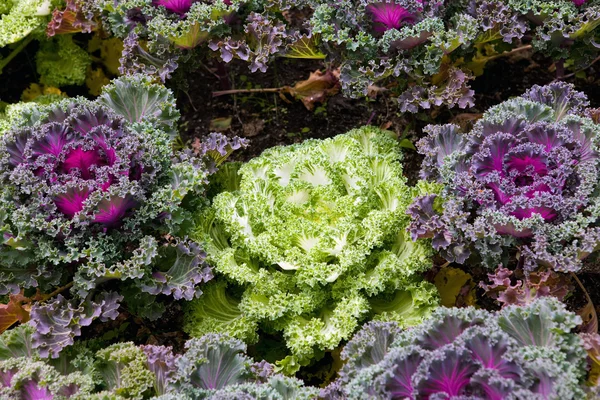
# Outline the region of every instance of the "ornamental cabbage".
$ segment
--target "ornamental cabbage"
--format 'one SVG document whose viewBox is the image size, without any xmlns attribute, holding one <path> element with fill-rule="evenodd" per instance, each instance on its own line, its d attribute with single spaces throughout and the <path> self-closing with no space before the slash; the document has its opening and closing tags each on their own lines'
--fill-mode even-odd
<svg viewBox="0 0 600 400">
<path fill-rule="evenodd" d="M 575 70 L 587 67 L 598 54 L 598 48 L 596 44 L 596 29 L 600 24 L 600 4 L 596 1 L 574 0 L 561 0 L 550 2 L 543 0 L 509 0 L 509 4 L 512 9 L 526 17 L 531 26 L 533 48 L 538 51 L 551 56 L 556 60 L 567 59 Z"/>
<path fill-rule="evenodd" d="M 186 352 L 176 361 L 176 369 L 173 373 L 166 395 L 159 397 L 158 400 L 224 399 L 249 399 L 300 400 L 314 399 L 318 393 L 318 389 L 311 387 L 305 387 L 302 381 L 275 373 L 274 366 L 265 361 L 255 362 L 245 354 L 246 346 L 242 341 L 218 334 L 208 334 L 200 338 L 189 340 L 186 344 Z"/>
<path fill-rule="evenodd" d="M 582 319 L 567 310 L 564 305 L 555 299 L 546 297 L 523 307 L 509 306 L 496 314 L 472 308 L 439 308 L 428 321 L 413 329 L 401 330 L 396 323 L 373 322 L 366 325 L 343 349 L 342 358 L 345 362 L 338 379 L 321 393 L 324 399 L 354 399 L 377 398 L 410 399 L 466 398 L 473 399 L 585 399 L 583 388 L 586 368 L 586 354 L 581 339 L 571 332 Z"/>
<path fill-rule="evenodd" d="M 170 349 L 159 346 L 136 346 L 132 343 L 119 343 L 108 346 L 104 343 L 92 341 L 79 343 L 66 351 L 57 359 L 51 359 L 42 356 L 32 348 L 32 333 L 35 329 L 30 325 L 23 325 L 0 335 L 0 395 L 4 398 L 11 398 L 27 400 L 52 399 L 138 399 L 147 398 L 156 386 L 168 383 L 174 374 L 176 357 L 171 353 Z M 157 365 L 163 365 L 166 372 L 158 373 Z M 158 395 L 163 392 L 154 392 Z M 160 382 L 166 378 L 166 382 Z"/>
<path fill-rule="evenodd" d="M 543 87 L 535 86 L 520 97 L 505 102 L 488 110 L 469 133 L 461 133 L 456 125 L 430 126 L 426 128 L 427 136 L 418 143 L 419 150 L 425 157 L 422 168 L 422 177 L 439 181 L 445 188 L 441 196 L 445 201 L 436 206 L 437 194 L 420 197 L 408 210 L 414 218 L 410 229 L 413 238 L 432 237 L 434 246 L 450 261 L 464 262 L 469 256 L 479 255 L 488 267 L 495 268 L 501 262 L 505 263 L 518 252 L 522 265 L 531 270 L 540 265 L 560 271 L 578 271 L 582 260 L 600 245 L 600 230 L 597 226 L 600 215 L 598 145 L 600 127 L 584 114 L 588 102 L 586 96 L 574 90 L 572 85 L 558 82 Z"/>
<path fill-rule="evenodd" d="M 405 230 L 408 223 L 406 208 L 413 198 L 412 190 L 406 186 L 400 163 L 401 155 L 397 141 L 385 131 L 370 127 L 364 127 L 328 140 L 308 140 L 301 144 L 270 149 L 241 167 L 237 176 L 234 168 L 222 169 L 216 183 L 223 191 L 214 198 L 211 207 L 199 213 L 196 239 L 204 244 L 210 261 L 219 275 L 216 283 L 207 287 L 206 296 L 189 304 L 185 329 L 195 337 L 208 332 L 224 332 L 249 342 L 255 342 L 266 332 L 281 332 L 290 353 L 284 364 L 293 365 L 306 364 L 324 351 L 332 350 L 353 333 L 361 321 L 372 318 L 395 320 L 406 326 L 418 323 L 438 303 L 434 287 L 417 274 L 430 266 L 431 246 L 425 241 L 412 242 Z"/>
<path fill-rule="evenodd" d="M 227 398 L 236 399 L 308 400 L 316 397 L 319 389 L 304 386 L 302 381 L 275 373 L 274 366 L 265 361 L 255 362 L 245 354 L 247 348 L 241 341 L 221 335 L 210 335 L 188 341 L 185 345 L 186 351 L 181 355 L 175 355 L 170 347 L 155 345 L 137 346 L 130 342 L 109 345 L 99 340 L 81 342 L 63 352 L 58 360 L 43 357 L 32 348 L 32 333 L 35 329 L 30 325 L 23 325 L 0 335 L 0 397 L 13 399 L 34 400 L 46 399 L 50 400 L 69 399 L 73 400 L 106 399 L 116 400 L 135 399 L 179 400 Z"/>
<path fill-rule="evenodd" d="M 124 297 L 131 309 L 136 309 L 136 302 L 143 302 L 144 307 L 137 307 L 141 316 L 158 318 L 165 305 L 154 303 L 159 294 L 189 300 L 202 294 L 199 284 L 212 278 L 212 271 L 203 261 L 204 254 L 196 244 L 178 235 L 183 221 L 192 217 L 182 206 L 184 200 L 191 207 L 201 201 L 207 176 L 216 169 L 214 162 L 209 160 L 212 152 L 224 157 L 244 142 L 230 142 L 217 135 L 205 142 L 201 155 L 174 154 L 172 141 L 177 133 L 175 125 L 179 115 L 171 92 L 146 77 L 137 75 L 118 79 L 108 86 L 97 100 L 69 99 L 47 106 L 24 106 L 13 114 L 0 138 L 0 230 L 3 236 L 0 251 L 0 292 L 14 294 L 29 288 L 36 288 L 42 293 L 49 293 L 72 286 L 70 295 L 33 303 L 31 314 L 36 327 L 35 344 L 45 356 L 49 352 L 54 358 L 81 333 L 80 329 L 98 318 L 103 321 L 117 317 L 119 304 Z M 119 293 L 103 291 L 103 285 L 110 280 L 121 281 Z"/>
</svg>

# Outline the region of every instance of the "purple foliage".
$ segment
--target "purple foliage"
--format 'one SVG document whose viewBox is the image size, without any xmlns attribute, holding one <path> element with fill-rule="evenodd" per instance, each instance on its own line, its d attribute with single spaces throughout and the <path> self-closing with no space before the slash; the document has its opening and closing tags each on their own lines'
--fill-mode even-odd
<svg viewBox="0 0 600 400">
<path fill-rule="evenodd" d="M 98 224 L 105 230 L 118 227 L 123 221 L 138 205 L 135 192 L 128 193 L 123 190 L 124 182 L 139 181 L 140 177 L 132 171 L 154 169 L 153 164 L 143 165 L 143 145 L 139 137 L 128 135 L 124 119 L 103 107 L 91 106 L 87 107 L 72 107 L 68 116 L 61 121 L 50 120 L 34 128 L 24 128 L 5 135 L 0 146 L 8 151 L 9 157 L 0 161 L 1 176 L 4 182 L 17 188 L 22 195 L 18 201 L 25 207 L 36 204 L 39 210 L 48 210 L 50 220 L 72 220 L 76 216 L 79 221 L 85 220 Z M 29 193 L 39 193 L 34 199 Z"/>
<path fill-rule="evenodd" d="M 427 369 L 428 374 L 427 379 L 421 379 L 416 387 L 416 392 L 428 398 L 437 394 L 444 394 L 449 397 L 465 395 L 469 394 L 469 385 L 473 376 L 479 367 L 472 355 L 464 351 L 450 349 L 440 354 L 441 358 L 432 360 Z"/>
<path fill-rule="evenodd" d="M 570 333 L 580 320 L 555 299 L 547 298 L 536 300 L 522 308 L 508 307 L 497 314 L 471 308 L 461 309 L 439 308 L 431 319 L 419 326 L 405 331 L 390 323 L 370 322 L 352 338 L 341 353 L 345 362 L 338 379 L 320 393 L 327 400 L 355 398 L 412 398 L 482 398 L 498 400 L 509 398 L 535 398 L 540 394 L 549 398 L 559 397 L 576 398 L 583 393 L 579 380 L 584 374 L 585 353 L 582 343 L 575 334 Z M 377 357 L 373 357 L 373 348 L 379 348 Z"/>
<path fill-rule="evenodd" d="M 581 117 L 588 103 L 584 95 L 573 90 L 573 86 L 560 82 L 543 87 L 535 86 L 520 98 L 508 101 L 490 109 L 468 134 L 461 134 L 455 125 L 427 127 L 428 136 L 420 140 L 417 147 L 425 157 L 422 173 L 424 179 L 434 179 L 445 186 L 444 200 L 436 211 L 432 208 L 432 197 L 420 198 L 410 208 L 412 237 L 434 237 L 434 246 L 450 261 L 464 262 L 475 247 L 489 266 L 496 266 L 502 253 L 512 246 L 523 246 L 522 251 L 526 257 L 525 263 L 530 269 L 540 262 L 559 270 L 575 270 L 579 268 L 580 258 L 591 251 L 594 238 L 598 235 L 591 226 L 587 239 L 573 245 L 578 246 L 565 253 L 564 249 L 583 232 L 569 224 L 578 219 L 584 209 L 595 201 L 594 189 L 598 180 L 597 149 L 593 139 L 599 129 L 589 120 Z M 561 236 L 548 245 L 547 240 L 553 238 L 559 230 Z M 461 257 L 454 256 L 456 246 Z"/>
<path fill-rule="evenodd" d="M 168 11 L 184 16 L 189 10 L 194 2 L 198 0 L 153 0 L 153 4 L 156 6 L 161 6 L 165 7 Z"/>
<path fill-rule="evenodd" d="M 88 1 L 82 0 L 67 0 L 64 10 L 56 8 L 52 14 L 52 18 L 48 24 L 46 31 L 47 36 L 51 37 L 58 34 L 64 34 L 80 32 L 86 33 L 90 33 L 96 29 L 99 25 L 94 16 L 94 4 Z"/>
<path fill-rule="evenodd" d="M 175 54 L 165 52 L 160 56 L 152 55 L 141 46 L 139 36 L 136 31 L 131 31 L 129 35 L 123 40 L 123 51 L 120 60 L 119 72 L 122 74 L 131 74 L 142 73 L 146 75 L 157 76 L 163 83 L 167 80 L 171 78 L 172 73 L 176 70 L 178 66 L 177 61 L 179 57 Z"/>
<path fill-rule="evenodd" d="M 256 377 L 257 381 L 262 382 L 266 382 L 270 377 L 274 375 L 275 371 L 274 366 L 270 363 L 264 360 L 253 363 L 250 367 L 250 372 Z"/>
<path fill-rule="evenodd" d="M 37 382 L 31 380 L 22 384 L 21 391 L 21 400 L 50 400 L 54 399 L 54 395 L 45 387 L 38 386 Z"/>
<path fill-rule="evenodd" d="M 255 362 L 246 354 L 246 345 L 241 341 L 222 334 L 208 334 L 196 339 L 192 339 L 186 342 L 186 351 L 177 361 L 177 370 L 175 374 L 175 380 L 169 385 L 168 392 L 171 396 L 167 399 L 191 398 L 232 399 L 281 399 L 285 398 L 294 399 L 314 399 L 319 390 L 311 387 L 305 387 L 302 381 L 274 373 L 274 366 L 265 361 Z"/>
<path fill-rule="evenodd" d="M 449 107 L 469 108 L 474 106 L 474 91 L 468 87 L 468 81 L 474 77 L 469 73 L 457 68 L 451 67 L 443 74 L 446 78 L 436 85 L 423 86 L 415 85 L 401 94 L 398 98 L 401 112 L 417 112 L 420 108 L 429 109 L 434 106 L 446 105 Z"/>
<path fill-rule="evenodd" d="M 373 19 L 373 28 L 375 32 L 384 32 L 390 29 L 397 29 L 404 25 L 414 23 L 416 19 L 416 15 L 412 13 L 401 5 L 393 2 L 380 2 L 376 3 L 372 3 L 367 6 L 367 12 L 370 13 Z"/>
<path fill-rule="evenodd" d="M 478 21 L 479 25 L 488 36 L 488 41 L 490 35 L 500 35 L 503 41 L 507 43 L 512 43 L 516 39 L 521 39 L 528 30 L 528 25 L 525 18 L 518 13 L 514 12 L 506 2 L 491 0 L 480 0 L 476 1 L 470 1 L 468 7 L 468 13 Z"/>
<path fill-rule="evenodd" d="M 17 293 L 23 289 L 36 287 L 41 295 L 51 293 L 66 283 L 73 285 L 69 300 L 61 296 L 32 303 L 31 322 L 36 328 L 34 343 L 41 354 L 55 356 L 81 334 L 81 328 L 98 319 L 103 322 L 117 317 L 122 293 L 127 295 L 127 305 L 139 312 L 139 316 L 157 318 L 165 306 L 159 301 L 167 297 L 190 300 L 202 294 L 201 284 L 213 278 L 212 270 L 204 261 L 205 255 L 198 245 L 184 238 L 186 233 L 181 226 L 204 201 L 203 196 L 207 178 L 232 151 L 247 144 L 240 138 L 228 139 L 214 133 L 195 155 L 191 150 L 174 154 L 172 141 L 178 133 L 176 122 L 179 115 L 171 92 L 145 75 L 130 75 L 114 80 L 94 102 L 79 98 L 25 111 L 0 138 L 0 181 L 6 194 L 0 203 L 0 223 L 4 240 L 0 252 L 0 287 L 4 292 Z M 98 295 L 107 281 L 111 281 L 111 296 Z"/>
<path fill-rule="evenodd" d="M 197 155 L 208 158 L 211 162 L 210 168 L 213 170 L 226 160 L 233 151 L 247 147 L 249 142 L 247 139 L 239 138 L 240 137 L 229 138 L 219 133 L 213 132 L 208 135 L 200 144 L 196 151 Z"/>
<path fill-rule="evenodd" d="M 247 374 L 245 370 L 250 363 L 244 352 L 246 348 L 245 344 L 241 341 L 217 334 L 209 334 L 197 339 L 192 339 L 186 343 L 186 352 L 178 362 L 179 370 L 180 384 L 208 390 L 216 390 L 225 388 L 226 386 L 244 382 Z"/>
<path fill-rule="evenodd" d="M 204 263 L 205 254 L 196 243 L 190 242 L 181 242 L 174 247 L 175 257 L 167 257 L 167 260 L 172 260 L 168 270 L 164 271 L 159 270 L 152 273 L 152 277 L 147 279 L 141 285 L 142 290 L 153 295 L 163 294 L 172 296 L 176 300 L 184 299 L 191 300 L 200 296 L 202 292 L 200 284 L 208 281 L 213 278 L 212 270 L 208 265 Z M 163 260 L 162 265 L 168 262 Z"/>
<path fill-rule="evenodd" d="M 489 285 L 482 282 L 479 285 L 485 290 L 487 295 L 504 305 L 525 305 L 530 303 L 536 298 L 546 296 L 552 296 L 557 298 L 562 301 L 573 289 L 568 275 L 555 272 L 550 270 L 544 271 L 534 271 L 523 275 L 523 271 L 519 271 L 523 277 L 512 284 L 510 277 L 514 272 L 500 265 L 494 273 L 488 273 Z"/>
<path fill-rule="evenodd" d="M 177 355 L 174 355 L 170 347 L 151 345 L 145 345 L 140 347 L 147 357 L 147 367 L 155 376 L 154 390 L 156 395 L 161 395 L 166 393 L 168 385 L 175 379 L 175 374 L 177 370 L 177 360 L 181 357 Z"/>
<path fill-rule="evenodd" d="M 62 295 L 58 295 L 55 299 L 43 305 L 35 304 L 31 310 L 31 323 L 35 329 L 33 336 L 33 346 L 38 349 L 40 356 L 57 358 L 62 349 L 73 344 L 75 336 L 81 336 L 81 327 L 89 326 L 96 318 L 102 321 L 114 320 L 118 315 L 118 306 L 124 297 L 114 292 L 101 294 L 96 300 L 85 300 L 80 303 L 66 300 Z"/>
<path fill-rule="evenodd" d="M 249 69 L 253 72 L 257 71 L 266 72 L 268 62 L 273 55 L 283 50 L 289 37 L 288 33 L 284 24 L 280 21 L 273 20 L 266 16 L 252 12 L 247 19 L 247 23 L 244 28 L 245 36 L 243 39 L 234 39 L 230 37 L 214 40 L 208 44 L 213 51 L 219 50 L 223 61 L 229 63 L 234 57 L 249 62 Z"/>
<path fill-rule="evenodd" d="M 389 393 L 394 398 L 402 399 L 411 397 L 415 390 L 412 380 L 413 375 L 417 372 L 419 366 L 423 360 L 423 356 L 415 349 L 408 354 L 402 354 L 401 356 L 391 360 L 392 364 L 388 371 L 387 378 L 385 382 L 385 391 Z"/>
</svg>

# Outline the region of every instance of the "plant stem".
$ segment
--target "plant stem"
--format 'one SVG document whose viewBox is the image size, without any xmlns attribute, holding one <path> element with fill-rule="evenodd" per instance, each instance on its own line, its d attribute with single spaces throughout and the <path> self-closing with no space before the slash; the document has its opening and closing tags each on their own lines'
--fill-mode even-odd
<svg viewBox="0 0 600 400">
<path fill-rule="evenodd" d="M 74 283 L 73 281 L 72 281 L 67 284 L 66 285 L 56 289 L 56 290 L 50 293 L 51 294 L 42 295 L 40 300 L 43 301 L 47 300 L 55 296 L 68 289 L 72 287 Z"/>
<path fill-rule="evenodd" d="M 592 305 L 591 310 L 592 315 L 592 319 L 596 320 L 597 321 L 598 320 L 596 311 L 591 298 L 588 292 L 585 288 L 582 283 L 576 275 L 572 272 L 570 274 L 575 280 L 579 286 L 583 291 L 585 296 L 588 303 Z"/>
<path fill-rule="evenodd" d="M 600 61 L 600 57 L 596 57 L 591 63 L 585 67 L 574 72 L 563 76 L 562 77 L 561 79 L 566 79 L 574 76 L 578 73 L 584 71 L 589 68 L 597 62 Z"/>
<path fill-rule="evenodd" d="M 494 60 L 495 59 L 513 54 L 519 52 L 526 50 L 532 49 L 532 45 L 525 45 L 503 53 L 495 55 L 486 59 L 486 61 Z"/>
<path fill-rule="evenodd" d="M 224 95 L 231 95 L 247 93 L 278 93 L 284 91 L 285 87 L 279 88 L 268 88 L 246 89 L 236 89 L 228 90 L 213 92 L 213 97 L 216 97 Z"/>
<path fill-rule="evenodd" d="M 19 45 L 5 58 L 0 60 L 0 73 L 2 73 L 3 68 L 25 48 L 33 39 L 33 35 L 29 35 L 28 37 L 21 41 Z"/>
</svg>

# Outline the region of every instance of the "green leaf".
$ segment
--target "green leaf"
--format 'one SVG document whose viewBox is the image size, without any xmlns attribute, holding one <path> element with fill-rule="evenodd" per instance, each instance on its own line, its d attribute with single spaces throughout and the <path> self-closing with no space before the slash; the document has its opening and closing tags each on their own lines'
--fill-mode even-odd
<svg viewBox="0 0 600 400">
<path fill-rule="evenodd" d="M 173 92 L 161 85 L 154 84 L 149 76 L 142 75 L 131 75 L 122 77 L 113 81 L 111 85 L 105 87 L 103 93 L 97 100 L 107 106 L 130 122 L 150 125 L 163 130 L 175 138 L 177 134 L 176 122 L 179 118 L 179 113 L 176 108 Z"/>
<path fill-rule="evenodd" d="M 416 151 L 416 147 L 414 145 L 409 139 L 405 138 L 406 139 L 402 139 L 399 144 L 400 146 L 400 147 L 409 149 L 414 150 Z"/>
<path fill-rule="evenodd" d="M 319 50 L 318 46 L 320 42 L 320 35 L 315 34 L 310 36 L 303 35 L 295 42 L 289 46 L 288 45 L 287 52 L 282 56 L 288 58 L 316 59 L 323 59 L 327 56 Z"/>
</svg>

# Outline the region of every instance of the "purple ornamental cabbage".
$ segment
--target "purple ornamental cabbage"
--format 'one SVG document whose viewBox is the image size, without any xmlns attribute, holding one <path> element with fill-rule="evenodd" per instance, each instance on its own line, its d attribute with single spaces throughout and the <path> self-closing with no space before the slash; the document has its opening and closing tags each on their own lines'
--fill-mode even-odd
<svg viewBox="0 0 600 400">
<path fill-rule="evenodd" d="M 496 268 L 503 255 L 512 257 L 518 249 L 525 265 L 530 270 L 541 264 L 560 271 L 578 271 L 581 267 L 581 260 L 595 249 L 600 242 L 600 229 L 596 227 L 600 214 L 598 192 L 599 173 L 597 136 L 600 132 L 600 127 L 583 115 L 588 102 L 582 93 L 574 91 L 572 85 L 559 82 L 543 87 L 535 86 L 521 97 L 507 101 L 488 110 L 470 132 L 462 134 L 456 125 L 430 126 L 426 128 L 427 136 L 418 143 L 419 151 L 425 156 L 421 178 L 435 180 L 443 185 L 443 205 L 434 210 L 435 195 L 417 199 L 408 211 L 414 219 L 410 229 L 413 238 L 431 237 L 435 248 L 450 261 L 463 262 L 472 254 L 478 254 L 490 268 Z"/>
<path fill-rule="evenodd" d="M 141 317 L 158 318 L 165 306 L 157 302 L 157 297 L 190 300 L 202 294 L 202 284 L 213 278 L 212 271 L 204 262 L 205 253 L 196 244 L 179 235 L 182 222 L 190 219 L 192 210 L 201 202 L 207 178 L 231 151 L 246 144 L 240 140 L 230 141 L 213 133 L 204 144 L 202 154 L 182 153 L 174 154 L 172 140 L 177 135 L 176 122 L 179 116 L 172 93 L 145 75 L 133 75 L 114 80 L 97 100 L 69 99 L 47 106 L 25 107 L 20 115 L 13 117 L 11 128 L 0 135 L 0 231 L 4 240 L 0 248 L 0 293 L 17 293 L 26 288 L 37 288 L 42 293 L 50 293 L 69 282 L 73 285 L 70 294 L 32 304 L 31 323 L 35 326 L 34 345 L 45 356 L 57 357 L 64 347 L 72 345 L 75 337 L 96 319 L 103 321 L 116 318 L 122 300 Z M 105 293 L 104 282 L 115 281 L 111 289 L 118 292 Z"/>
<path fill-rule="evenodd" d="M 556 299 L 548 298 L 537 300 L 524 307 L 510 306 L 495 314 L 473 308 L 439 308 L 430 320 L 415 328 L 403 331 L 394 323 L 370 322 L 350 340 L 342 352 L 343 365 L 339 378 L 320 394 L 326 400 L 374 398 L 409 399 L 431 399 L 462 398 L 499 400 L 513 398 L 548 398 L 577 399 L 584 398 L 582 380 L 585 375 L 586 354 L 580 338 L 571 332 L 581 320 Z"/>
<path fill-rule="evenodd" d="M 374 86 L 387 87 L 387 83 L 392 81 L 401 111 L 416 112 L 420 109 L 442 106 L 466 108 L 473 105 L 473 92 L 467 84 L 473 77 L 472 72 L 454 67 L 449 57 L 457 49 L 467 49 L 473 45 L 478 35 L 488 37 L 482 41 L 487 43 L 490 36 L 485 31 L 495 32 L 500 29 L 496 20 L 489 17 L 485 26 L 478 9 L 472 10 L 473 16 L 463 10 L 454 16 L 450 15 L 443 2 L 438 0 L 357 0 L 359 1 L 320 2 L 310 20 L 312 34 L 318 34 L 323 42 L 327 44 L 328 58 L 341 60 L 340 81 L 344 94 L 353 97 L 368 96 Z M 503 38 L 504 31 L 512 29 L 503 29 L 497 38 Z"/>
<path fill-rule="evenodd" d="M 151 345 L 138 346 L 131 342 L 113 344 L 107 347 L 98 348 L 101 342 L 92 341 L 79 343 L 65 351 L 58 360 L 49 359 L 32 348 L 31 338 L 34 328 L 29 325 L 21 325 L 0 335 L 0 399 L 36 400 L 91 399 L 150 399 L 173 400 L 212 399 L 280 399 L 311 400 L 316 398 L 319 389 L 305 386 L 302 381 L 275 373 L 273 365 L 265 361 L 255 362 L 246 354 L 246 346 L 241 342 L 226 336 L 213 334 L 187 341 L 185 354 L 175 355 L 170 347 Z"/>
<path fill-rule="evenodd" d="M 150 160 L 144 160 L 142 138 L 127 134 L 127 121 L 110 110 L 96 106 L 78 107 L 70 104 L 66 110 L 55 110 L 41 126 L 32 128 L 28 127 L 8 133 L 3 139 L 3 146 L 8 155 L 2 162 L 4 184 L 14 184 L 19 192 L 24 194 L 16 201 L 26 208 L 32 203 L 35 207 L 30 216 L 32 220 L 39 219 L 41 213 L 50 217 L 43 217 L 49 226 L 55 226 L 66 221 L 91 229 L 107 230 L 120 226 L 124 220 L 140 203 L 139 195 L 133 190 L 127 188 L 140 181 L 142 174 L 154 171 L 158 166 Z"/>
</svg>

